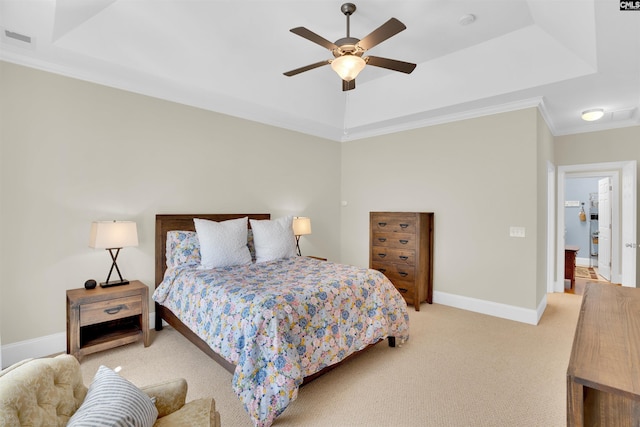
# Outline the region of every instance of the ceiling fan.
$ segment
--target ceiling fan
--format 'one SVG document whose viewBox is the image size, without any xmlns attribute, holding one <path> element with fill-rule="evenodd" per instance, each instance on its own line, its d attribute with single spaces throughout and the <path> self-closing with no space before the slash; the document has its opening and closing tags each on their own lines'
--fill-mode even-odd
<svg viewBox="0 0 640 427">
<path fill-rule="evenodd" d="M 284 73 L 285 76 L 293 76 L 331 63 L 332 69 L 342 78 L 342 91 L 355 90 L 355 79 L 360 71 L 368 64 L 374 66 L 410 74 L 415 68 L 416 64 L 385 58 L 374 56 L 361 57 L 366 51 L 404 30 L 406 26 L 394 17 L 390 19 L 361 40 L 350 36 L 350 16 L 357 10 L 354 3 L 346 3 L 341 6 L 342 13 L 346 16 L 346 37 L 340 39 L 333 43 L 304 27 L 296 27 L 289 31 L 330 50 L 335 59 L 325 60 L 289 71 Z"/>
</svg>

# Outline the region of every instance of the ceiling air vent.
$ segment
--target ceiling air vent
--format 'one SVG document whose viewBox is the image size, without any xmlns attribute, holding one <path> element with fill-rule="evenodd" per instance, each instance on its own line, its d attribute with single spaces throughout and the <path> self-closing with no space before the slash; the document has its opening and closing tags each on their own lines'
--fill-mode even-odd
<svg viewBox="0 0 640 427">
<path fill-rule="evenodd" d="M 623 110 L 620 110 L 612 112 L 612 120 L 615 121 L 624 120 L 628 120 L 632 118 L 635 112 L 635 108 L 631 109 Z"/>
<path fill-rule="evenodd" d="M 7 29 L 3 29 L 1 35 L 2 33 L 2 42 L 5 43 L 24 48 L 33 49 L 35 46 L 35 40 L 33 37 L 26 35 L 13 31 Z"/>
</svg>

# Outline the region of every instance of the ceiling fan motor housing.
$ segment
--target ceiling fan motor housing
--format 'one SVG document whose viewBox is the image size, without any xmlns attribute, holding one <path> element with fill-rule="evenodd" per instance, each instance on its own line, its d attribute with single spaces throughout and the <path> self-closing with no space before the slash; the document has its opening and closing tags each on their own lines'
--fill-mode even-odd
<svg viewBox="0 0 640 427">
<path fill-rule="evenodd" d="M 361 57 L 364 52 L 365 51 L 356 44 L 360 41 L 360 39 L 351 37 L 347 37 L 337 40 L 335 43 L 339 48 L 332 51 L 334 57 L 338 57 L 347 54 L 353 54 Z"/>
</svg>

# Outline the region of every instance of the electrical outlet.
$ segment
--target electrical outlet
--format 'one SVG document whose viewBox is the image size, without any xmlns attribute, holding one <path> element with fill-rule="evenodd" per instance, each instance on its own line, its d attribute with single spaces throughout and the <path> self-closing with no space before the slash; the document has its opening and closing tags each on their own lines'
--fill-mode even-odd
<svg viewBox="0 0 640 427">
<path fill-rule="evenodd" d="M 510 237 L 517 237 L 524 238 L 525 236 L 525 229 L 524 227 L 512 226 L 510 228 Z"/>
</svg>

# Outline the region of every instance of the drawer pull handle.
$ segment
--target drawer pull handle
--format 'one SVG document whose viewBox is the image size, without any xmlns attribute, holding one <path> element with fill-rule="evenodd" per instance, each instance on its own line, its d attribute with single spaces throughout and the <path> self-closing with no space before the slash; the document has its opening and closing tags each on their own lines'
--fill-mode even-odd
<svg viewBox="0 0 640 427">
<path fill-rule="evenodd" d="M 409 275 L 408 274 L 407 272 L 399 272 L 399 274 L 401 277 L 405 277 Z"/>
<path fill-rule="evenodd" d="M 111 308 L 106 309 L 103 311 L 107 314 L 112 315 L 117 313 L 126 307 L 126 306 L 122 304 Z"/>
<path fill-rule="evenodd" d="M 386 242 L 387 239 L 385 238 L 379 238 L 378 240 L 381 242 Z"/>
<path fill-rule="evenodd" d="M 386 269 L 384 268 L 379 268 L 378 271 L 382 272 L 380 273 L 385 273 L 386 271 Z"/>
<path fill-rule="evenodd" d="M 403 255 L 399 256 L 400 259 L 404 261 L 405 261 L 410 257 L 406 256 L 401 256 Z"/>
<path fill-rule="evenodd" d="M 410 224 L 399 224 L 399 226 L 403 229 L 407 228 L 409 225 Z"/>
<path fill-rule="evenodd" d="M 407 293 L 408 291 L 408 289 L 404 288 L 397 288 L 399 292 L 403 293 Z"/>
<path fill-rule="evenodd" d="M 398 241 L 402 244 L 403 244 L 403 245 L 408 243 L 410 241 L 402 239 Z"/>
<path fill-rule="evenodd" d="M 386 256 L 386 254 L 384 253 L 380 253 L 377 255 L 381 258 L 387 257 Z"/>
<path fill-rule="evenodd" d="M 388 224 L 385 222 L 380 222 L 377 224 L 381 227 L 384 227 Z"/>
</svg>

